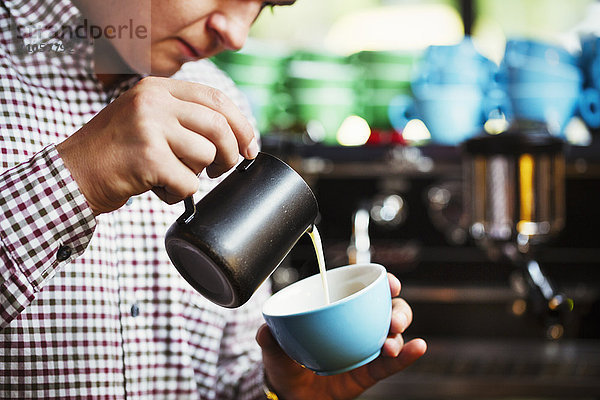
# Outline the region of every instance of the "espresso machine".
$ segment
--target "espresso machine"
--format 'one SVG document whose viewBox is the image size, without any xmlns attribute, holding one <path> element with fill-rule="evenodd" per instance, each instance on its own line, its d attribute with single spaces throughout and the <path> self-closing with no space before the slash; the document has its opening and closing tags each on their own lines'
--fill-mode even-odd
<svg viewBox="0 0 600 400">
<path fill-rule="evenodd" d="M 516 267 L 511 279 L 514 289 L 524 294 L 528 301 L 525 305 L 543 323 L 548 339 L 558 339 L 564 334 L 564 321 L 573 307 L 573 301 L 557 289 L 536 259 L 536 252 L 543 251 L 543 245 L 554 238 L 565 226 L 565 143 L 548 132 L 543 125 L 527 125 L 523 127 L 516 125 L 506 132 L 496 135 L 482 135 L 467 141 L 463 144 L 463 213 L 460 223 L 470 235 L 486 252 L 493 262 L 503 257 Z"/>
</svg>

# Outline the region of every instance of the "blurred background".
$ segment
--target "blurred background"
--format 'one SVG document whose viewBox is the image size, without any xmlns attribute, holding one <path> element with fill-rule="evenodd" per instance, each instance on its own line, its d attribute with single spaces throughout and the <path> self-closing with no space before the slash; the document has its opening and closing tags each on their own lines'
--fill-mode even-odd
<svg viewBox="0 0 600 400">
<path fill-rule="evenodd" d="M 218 55 L 214 60 L 248 96 L 256 115 L 264 149 L 290 163 L 310 184 L 319 200 L 320 216 L 317 224 L 323 238 L 328 269 L 350 263 L 371 261 L 383 264 L 403 281 L 403 295 L 414 309 L 414 321 L 406 336 L 427 338 L 430 351 L 411 368 L 384 381 L 367 392 L 363 399 L 498 399 L 600 399 L 600 248 L 597 230 L 600 221 L 600 2 L 585 0 L 467 0 L 443 1 L 357 0 L 298 0 L 296 5 L 264 10 L 242 51 Z M 275 290 L 318 270 L 310 239 L 303 237 L 272 277 Z"/>
</svg>

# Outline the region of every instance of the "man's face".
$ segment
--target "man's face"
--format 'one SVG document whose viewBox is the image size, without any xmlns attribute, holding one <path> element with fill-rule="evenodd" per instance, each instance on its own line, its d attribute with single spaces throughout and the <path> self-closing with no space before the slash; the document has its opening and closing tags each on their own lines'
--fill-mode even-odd
<svg viewBox="0 0 600 400">
<path fill-rule="evenodd" d="M 179 70 L 183 63 L 196 59 L 210 57 L 224 50 L 237 50 L 243 46 L 251 26 L 265 6 L 293 4 L 294 0 L 277 0 L 270 2 L 259 0 L 112 0 L 100 2 L 96 0 L 76 0 L 75 2 L 91 22 L 102 27 L 111 26 L 122 27 L 127 25 L 131 28 L 124 28 L 116 38 L 110 38 L 109 42 L 129 67 L 138 72 L 150 72 L 154 75 L 169 76 Z M 141 26 L 136 32 L 141 35 L 131 37 L 130 32 Z"/>
</svg>

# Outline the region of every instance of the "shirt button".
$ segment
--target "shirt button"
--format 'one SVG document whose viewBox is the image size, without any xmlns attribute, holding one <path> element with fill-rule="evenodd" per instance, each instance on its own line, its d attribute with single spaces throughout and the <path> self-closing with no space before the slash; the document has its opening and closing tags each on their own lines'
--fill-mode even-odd
<svg viewBox="0 0 600 400">
<path fill-rule="evenodd" d="M 70 247 L 62 245 L 58 250 L 57 255 L 57 260 L 60 261 L 64 261 L 68 259 L 71 255 L 72 251 Z"/>
<path fill-rule="evenodd" d="M 139 306 L 137 304 L 133 304 L 131 307 L 131 316 L 133 317 L 137 317 L 139 315 L 140 311 Z"/>
</svg>

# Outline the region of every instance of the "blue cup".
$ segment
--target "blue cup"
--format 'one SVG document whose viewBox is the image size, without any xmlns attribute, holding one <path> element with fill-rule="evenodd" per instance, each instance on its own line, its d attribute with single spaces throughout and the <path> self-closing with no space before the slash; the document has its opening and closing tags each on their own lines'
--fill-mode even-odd
<svg viewBox="0 0 600 400">
<path fill-rule="evenodd" d="M 470 64 L 474 65 L 486 63 L 487 59 L 477 51 L 472 41 L 469 37 L 465 37 L 462 41 L 454 45 L 433 45 L 428 47 L 425 51 L 423 59 L 426 63 L 443 66 L 449 64 Z"/>
<path fill-rule="evenodd" d="M 595 88 L 586 88 L 581 94 L 579 101 L 579 111 L 582 118 L 589 127 L 594 128 L 600 128 L 600 91 Z"/>
<path fill-rule="evenodd" d="M 543 83 L 565 82 L 569 83 L 572 82 L 582 86 L 583 80 L 583 75 L 580 69 L 575 66 L 567 64 L 552 65 L 547 65 L 537 60 L 532 60 L 528 63 L 517 67 L 507 64 L 502 65 L 496 77 L 497 82 L 501 84 L 528 83 L 532 83 L 536 82 Z"/>
<path fill-rule="evenodd" d="M 456 145 L 480 132 L 483 127 L 484 112 L 482 106 L 484 102 L 484 95 L 479 87 L 470 85 L 440 85 L 433 86 L 414 87 L 416 110 L 430 132 L 432 141 L 445 145 Z"/>
<path fill-rule="evenodd" d="M 426 85 L 412 84 L 414 99 L 410 99 L 405 96 L 399 96 L 393 99 L 389 107 L 389 117 L 395 129 L 401 131 L 410 118 L 418 118 L 424 122 L 430 133 L 433 142 L 444 145 L 457 145 L 481 132 L 488 115 L 495 110 L 505 114 L 510 106 L 504 92 L 496 90 L 485 92 L 477 85 Z"/>
<path fill-rule="evenodd" d="M 420 74 L 413 82 L 417 84 L 469 84 L 478 85 L 485 88 L 492 80 L 492 68 L 481 68 L 478 66 L 468 65 L 468 64 L 461 67 L 457 66 L 449 67 L 448 66 L 444 67 L 440 66 L 436 67 L 432 67 L 421 70 Z"/>
<path fill-rule="evenodd" d="M 600 37 L 593 35 L 582 38 L 581 44 L 582 50 L 580 60 L 580 65 L 584 75 L 584 85 L 585 89 L 582 93 L 579 100 L 579 113 L 586 124 L 591 128 L 600 128 Z"/>
<path fill-rule="evenodd" d="M 513 117 L 517 119 L 523 119 L 544 122 L 552 134 L 559 136 L 564 133 L 564 129 L 572 116 L 576 113 L 581 93 L 581 89 L 579 83 L 567 83 L 563 82 L 549 83 L 527 83 L 509 84 L 506 90 L 511 101 Z"/>
<path fill-rule="evenodd" d="M 594 87 L 600 90 L 600 37 L 593 35 L 582 38 L 581 43 L 582 50 L 580 60 L 580 66 L 584 73 L 585 77 L 585 83 L 586 87 Z"/>
<path fill-rule="evenodd" d="M 478 52 L 469 37 L 455 45 L 445 46 L 431 46 L 427 48 L 411 85 L 414 100 L 399 95 L 391 101 L 388 110 L 389 118 L 394 128 L 399 131 L 403 129 L 409 119 L 416 118 L 421 119 L 428 128 L 433 142 L 445 145 L 456 145 L 480 132 L 487 117 L 492 110 L 504 111 L 500 103 L 494 105 L 494 99 L 487 95 L 496 88 L 495 77 L 498 69 L 496 64 Z M 506 105 L 505 96 L 501 96 Z"/>
<path fill-rule="evenodd" d="M 542 62 L 548 65 L 553 65 L 566 64 L 574 66 L 578 66 L 578 58 L 560 46 L 538 40 L 514 38 L 507 41 L 505 50 L 504 61 L 510 65 L 518 66 L 530 63 L 532 61 Z"/>
<path fill-rule="evenodd" d="M 600 54 L 597 54 L 595 58 L 592 61 L 589 68 L 590 73 L 589 78 L 590 86 L 600 90 Z"/>
<path fill-rule="evenodd" d="M 479 85 L 485 88 L 491 81 L 497 67 L 493 62 L 482 55 L 476 50 L 470 38 L 466 38 L 456 45 L 434 46 L 429 46 L 426 50 L 422 59 L 419 65 L 418 72 L 412 81 L 417 84 L 472 84 Z"/>
<path fill-rule="evenodd" d="M 410 119 L 418 118 L 418 114 L 416 110 L 415 101 L 411 95 L 400 94 L 393 97 L 390 101 L 388 107 L 388 117 L 393 128 L 398 132 L 402 131 Z"/>
<path fill-rule="evenodd" d="M 389 331 L 391 320 L 391 297 L 386 270 L 383 266 L 376 264 L 362 264 L 340 267 L 327 271 L 331 303 L 326 306 L 321 278 L 319 274 L 304 279 L 281 290 L 268 299 L 263 306 L 263 315 L 274 337 L 285 352 L 298 363 L 320 375 L 332 375 L 352 370 L 369 362 L 378 357 Z"/>
<path fill-rule="evenodd" d="M 593 35 L 588 35 L 581 38 L 581 48 L 580 65 L 583 66 L 590 63 L 592 60 L 600 54 L 600 37 Z"/>
<path fill-rule="evenodd" d="M 506 114 L 509 120 L 520 119 L 538 121 L 544 123 L 552 134 L 559 136 L 564 136 L 564 130 L 569 121 L 575 114 L 580 106 L 580 99 L 584 80 L 584 76 L 579 64 L 580 60 L 562 47 L 536 40 L 516 39 L 511 39 L 507 43 L 504 57 L 497 76 L 496 81 L 505 92 L 511 103 L 510 112 Z"/>
</svg>

